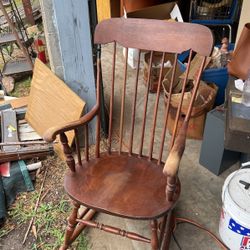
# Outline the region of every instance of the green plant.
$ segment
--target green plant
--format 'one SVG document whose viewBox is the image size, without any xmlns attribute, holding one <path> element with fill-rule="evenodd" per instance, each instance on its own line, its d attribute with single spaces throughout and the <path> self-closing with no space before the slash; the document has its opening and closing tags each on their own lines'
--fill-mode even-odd
<svg viewBox="0 0 250 250">
<path fill-rule="evenodd" d="M 37 234 L 36 242 L 32 246 L 32 250 L 39 250 L 41 249 L 46 250 L 57 249 L 62 244 L 64 237 L 64 228 L 63 224 L 66 222 L 65 219 L 69 214 L 71 208 L 68 200 L 63 197 L 59 201 L 42 201 L 37 210 L 35 214 L 34 209 L 34 205 L 38 197 L 38 191 L 28 194 L 30 195 L 29 199 L 24 199 L 21 196 L 12 207 L 9 213 L 10 219 L 16 225 L 24 224 L 28 224 L 34 215 L 35 219 L 33 225 L 35 226 Z M 84 250 L 88 250 L 88 242 L 85 236 L 81 235 L 78 240 L 74 245 L 75 249 Z M 12 230 L 5 228 L 0 230 L 0 237 L 2 237 Z"/>
<path fill-rule="evenodd" d="M 30 88 L 31 82 L 31 77 L 29 77 L 27 78 L 15 83 L 15 87 L 14 91 L 11 92 L 11 96 L 18 97 L 26 96 L 29 95 Z"/>
</svg>

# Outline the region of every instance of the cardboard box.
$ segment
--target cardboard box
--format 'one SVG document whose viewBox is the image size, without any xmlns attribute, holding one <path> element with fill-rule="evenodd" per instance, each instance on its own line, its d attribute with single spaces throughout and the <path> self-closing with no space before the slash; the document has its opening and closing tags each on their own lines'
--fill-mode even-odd
<svg viewBox="0 0 250 250">
<path fill-rule="evenodd" d="M 145 8 L 135 11 L 127 13 L 125 13 L 125 18 L 142 18 L 151 19 L 168 20 L 172 19 L 179 22 L 183 22 L 182 16 L 180 10 L 178 6 L 175 2 L 171 2 L 169 3 L 161 4 L 150 7 Z M 138 62 L 138 56 L 139 54 L 138 49 L 133 48 L 129 48 L 128 51 L 128 63 L 134 70 L 137 66 Z M 141 58 L 140 67 L 143 67 L 143 63 L 144 59 L 142 55 Z M 124 48 L 123 54 L 125 55 L 125 50 Z"/>
<path fill-rule="evenodd" d="M 149 91 L 152 93 L 158 92 L 157 91 L 159 81 L 161 66 L 162 57 L 162 53 L 156 52 L 155 52 L 153 56 L 152 66 L 151 70 L 151 74 L 149 82 L 150 88 L 149 86 Z M 170 83 L 171 79 L 167 79 L 168 75 L 171 78 L 172 67 L 174 63 L 174 61 L 175 55 L 170 53 L 166 53 L 165 58 L 162 76 L 161 82 L 164 80 Z M 144 70 L 143 68 L 144 76 L 144 84 L 147 85 L 148 78 L 149 72 L 150 52 L 149 52 L 145 54 L 144 63 Z M 177 64 L 176 75 L 175 73 L 176 78 L 179 78 L 180 73 L 178 65 Z M 161 85 L 161 90 L 162 88 L 162 83 Z M 178 79 L 176 79 L 176 83 L 177 81 Z"/>
<path fill-rule="evenodd" d="M 145 8 L 132 12 L 126 13 L 126 17 L 129 18 L 141 18 L 152 19 L 165 20 L 174 19 L 174 20 L 179 22 L 183 22 L 182 16 L 180 10 L 178 6 L 175 2 L 172 2 L 168 3 L 157 5 L 150 7 Z"/>
</svg>

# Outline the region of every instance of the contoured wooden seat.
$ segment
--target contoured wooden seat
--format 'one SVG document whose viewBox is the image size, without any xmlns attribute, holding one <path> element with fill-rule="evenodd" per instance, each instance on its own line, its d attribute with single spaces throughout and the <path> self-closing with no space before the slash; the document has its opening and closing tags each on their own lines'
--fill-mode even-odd
<svg viewBox="0 0 250 250">
<path fill-rule="evenodd" d="M 145 157 L 140 158 L 136 155 L 129 156 L 125 153 L 121 154 L 115 153 L 103 155 L 99 158 L 91 160 L 81 166 L 76 166 L 76 174 L 72 176 L 70 171 L 67 173 L 65 179 L 65 188 L 70 197 L 82 204 L 93 209 L 102 211 L 119 216 L 135 219 L 150 219 L 157 218 L 165 214 L 172 207 L 179 196 L 180 190 L 179 182 L 175 190 L 175 194 L 172 201 L 167 201 L 165 189 L 168 182 L 162 172 L 164 166 L 156 167 L 157 161 L 150 161 Z M 143 193 L 143 199 L 139 197 Z"/>
<path fill-rule="evenodd" d="M 100 104 L 101 94 L 100 83 L 101 61 L 99 57 L 97 64 L 97 102 L 91 111 L 78 120 L 60 127 L 53 127 L 44 134 L 45 141 L 52 141 L 59 135 L 63 146 L 67 164 L 69 168 L 64 181 L 65 190 L 73 200 L 74 207 L 68 222 L 64 243 L 60 249 L 67 249 L 86 226 L 92 227 L 121 236 L 151 244 L 152 249 L 168 249 L 173 223 L 172 210 L 180 194 L 180 183 L 177 175 L 180 162 L 185 146 L 186 134 L 189 120 L 191 115 L 192 107 L 196 97 L 202 72 L 205 64 L 206 57 L 210 55 L 213 45 L 213 37 L 209 29 L 201 25 L 185 23 L 176 23 L 157 20 L 113 18 L 102 22 L 96 27 L 94 40 L 96 44 L 102 44 L 113 43 L 113 53 L 110 88 L 109 117 L 109 131 L 107 141 L 107 148 L 106 152 L 100 152 Z M 182 83 L 179 106 L 176 113 L 175 124 L 169 144 L 165 145 L 167 123 L 169 115 L 178 54 L 190 50 L 185 77 Z M 106 225 L 90 220 L 96 212 L 103 212 L 111 215 L 134 219 L 140 219 L 149 220 L 152 234 L 150 239 L 143 236 L 136 232 L 129 232 L 113 226 Z M 161 84 L 163 77 L 163 67 L 167 53 L 175 54 L 172 64 L 172 73 L 167 101 L 162 116 L 162 126 L 157 128 L 157 118 L 159 107 Z M 195 53 L 200 54 L 203 58 L 199 69 L 194 79 L 191 99 L 182 125 L 177 134 L 179 118 L 183 114 L 182 105 L 192 57 Z M 114 114 L 115 101 L 116 69 L 117 43 L 126 48 L 124 68 L 119 67 L 123 72 L 124 78 L 122 82 L 120 114 Z M 140 70 L 139 65 L 142 50 L 150 52 L 149 72 L 144 95 L 142 111 L 138 112 L 138 105 L 137 101 Z M 149 94 L 153 58 L 155 51 L 162 53 L 159 78 L 157 92 L 154 96 L 154 107 L 152 112 L 148 112 Z M 128 48 L 139 48 L 139 58 L 137 68 L 134 73 L 133 93 L 126 94 Z M 95 156 L 91 158 L 89 154 L 88 135 L 88 124 L 96 116 L 96 133 Z M 78 163 L 75 163 L 65 132 L 74 130 Z M 80 137 L 78 133 L 80 127 L 84 127 L 85 135 L 85 156 L 82 160 L 79 145 Z M 115 149 L 112 145 L 114 133 L 114 119 L 119 120 L 119 140 Z M 156 153 L 155 141 L 156 129 L 161 130 L 158 148 Z M 129 128 L 124 127 L 125 114 L 131 117 Z M 169 149 L 169 153 L 165 163 L 163 159 L 163 152 Z M 78 211 L 81 204 L 87 208 L 80 215 Z M 150 132 L 146 132 L 146 122 L 151 124 Z M 123 146 L 123 142 L 126 138 L 128 144 L 127 151 Z M 128 111 L 126 104 L 128 98 L 132 104 Z M 145 155 L 145 139 L 148 139 L 147 152 Z M 129 136 L 124 139 L 124 129 L 129 132 Z M 135 138 L 139 138 L 138 144 L 134 142 Z M 137 121 L 141 121 L 138 130 Z M 136 121 L 138 115 L 142 118 Z M 160 223 L 160 233 L 157 231 Z M 148 117 L 150 113 L 153 117 Z"/>
</svg>

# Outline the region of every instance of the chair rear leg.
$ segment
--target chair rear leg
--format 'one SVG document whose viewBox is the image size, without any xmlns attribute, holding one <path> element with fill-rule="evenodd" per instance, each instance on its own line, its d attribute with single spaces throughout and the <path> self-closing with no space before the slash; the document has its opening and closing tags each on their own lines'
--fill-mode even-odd
<svg viewBox="0 0 250 250">
<path fill-rule="evenodd" d="M 66 230 L 64 241 L 63 245 L 60 248 L 60 250 L 68 250 L 66 249 L 70 246 L 71 242 L 70 240 L 73 233 L 75 229 L 77 223 L 76 221 L 78 212 L 80 205 L 79 203 L 75 202 L 73 202 L 73 206 L 74 206 L 71 214 L 68 219 L 68 224 Z"/>
<path fill-rule="evenodd" d="M 159 248 L 159 243 L 157 229 L 158 231 L 158 224 L 157 220 L 153 220 L 152 222 L 151 220 L 151 244 L 152 250 L 158 250 Z"/>
<path fill-rule="evenodd" d="M 161 244 L 161 250 L 168 250 L 169 248 L 171 237 L 174 227 L 174 217 L 173 210 L 172 210 L 168 213 L 167 218 L 167 219 L 165 227 L 162 227 L 161 230 L 164 230 L 163 234 L 163 238 Z"/>
</svg>

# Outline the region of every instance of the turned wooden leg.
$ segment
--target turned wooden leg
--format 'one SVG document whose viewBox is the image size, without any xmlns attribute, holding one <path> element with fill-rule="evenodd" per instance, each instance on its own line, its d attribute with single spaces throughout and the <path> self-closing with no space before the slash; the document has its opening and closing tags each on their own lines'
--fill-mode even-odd
<svg viewBox="0 0 250 250">
<path fill-rule="evenodd" d="M 172 231 L 173 233 L 174 223 L 174 217 L 172 209 L 168 214 L 165 228 L 162 228 L 163 231 L 164 229 L 164 234 L 162 244 L 162 248 L 160 249 L 164 250 L 168 250 L 169 248 L 171 237 Z"/>
<path fill-rule="evenodd" d="M 70 245 L 71 244 L 70 240 L 76 226 L 77 222 L 76 222 L 78 210 L 80 206 L 80 204 L 76 202 L 73 202 L 73 206 L 74 206 L 73 210 L 69 218 L 68 219 L 68 224 L 66 230 L 64 241 L 64 243 L 60 248 L 60 250 L 67 250 L 67 249 Z"/>
<path fill-rule="evenodd" d="M 153 220 L 151 223 L 151 244 L 152 250 L 158 250 L 159 246 L 158 237 L 157 231 L 158 229 L 158 224 L 157 220 Z"/>
<path fill-rule="evenodd" d="M 169 215 L 165 215 L 160 223 L 160 230 L 159 243 L 161 247 L 162 245 L 163 239 L 165 235 L 165 229 L 168 216 Z"/>
</svg>

